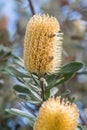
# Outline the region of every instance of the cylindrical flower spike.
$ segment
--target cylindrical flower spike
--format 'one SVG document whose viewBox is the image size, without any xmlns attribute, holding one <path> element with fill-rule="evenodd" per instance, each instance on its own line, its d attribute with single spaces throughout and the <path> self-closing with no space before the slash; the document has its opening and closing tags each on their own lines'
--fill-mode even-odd
<svg viewBox="0 0 87 130">
<path fill-rule="evenodd" d="M 63 39 L 60 33 L 60 28 L 59 23 L 55 17 L 51 17 L 48 15 L 40 15 L 36 14 L 38 15 L 34 15 L 30 20 L 27 25 L 25 37 L 24 42 L 24 62 L 26 70 L 31 72 L 42 73 L 48 73 L 57 72 L 57 70 L 59 70 L 61 66 L 62 52 L 62 42 L 61 40 Z"/>
<path fill-rule="evenodd" d="M 40 107 L 39 113 L 34 126 L 34 130 L 75 130 L 77 126 L 77 122 L 79 115 L 78 109 L 77 108 L 75 104 L 74 103 L 72 104 L 68 102 L 70 101 L 64 101 L 63 99 L 61 103 L 60 98 L 61 97 L 58 97 L 54 99 L 54 97 L 51 98 L 47 101 L 43 103 L 41 109 Z"/>
</svg>

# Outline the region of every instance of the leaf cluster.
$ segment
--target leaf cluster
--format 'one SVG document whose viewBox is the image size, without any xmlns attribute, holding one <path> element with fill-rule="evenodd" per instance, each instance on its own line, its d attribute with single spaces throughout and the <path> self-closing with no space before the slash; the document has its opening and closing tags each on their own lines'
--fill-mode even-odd
<svg viewBox="0 0 87 130">
<path fill-rule="evenodd" d="M 23 100 L 35 105 L 39 107 L 45 99 L 46 101 L 49 97 L 54 96 L 58 93 L 59 87 L 60 84 L 64 84 L 67 80 L 71 79 L 74 74 L 78 72 L 83 66 L 83 64 L 79 62 L 72 62 L 63 66 L 58 74 L 44 74 L 41 78 L 39 74 L 27 72 L 24 68 L 24 64 L 22 59 L 13 55 L 14 59 L 14 61 L 13 63 L 9 65 L 4 68 L 4 73 L 9 74 L 15 77 L 19 82 L 19 84 L 15 84 L 13 87 L 19 97 L 19 98 L 23 99 Z M 30 125 L 33 126 L 34 122 L 35 122 L 35 118 L 36 118 L 34 114 L 32 112 L 32 116 L 27 113 L 24 112 L 20 110 L 13 108 L 9 109 L 6 110 L 6 111 L 12 114 L 27 117 Z M 63 97 L 69 94 L 70 92 L 70 90 L 66 90 L 65 92 L 61 94 L 61 97 Z M 73 97 L 71 100 L 71 104 L 74 100 L 74 99 Z"/>
</svg>

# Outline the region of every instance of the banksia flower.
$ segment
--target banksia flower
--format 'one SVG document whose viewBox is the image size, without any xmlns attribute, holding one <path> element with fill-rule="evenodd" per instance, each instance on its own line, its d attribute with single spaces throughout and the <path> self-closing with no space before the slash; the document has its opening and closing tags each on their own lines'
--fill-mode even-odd
<svg viewBox="0 0 87 130">
<path fill-rule="evenodd" d="M 40 107 L 39 113 L 34 126 L 34 130 L 75 130 L 77 126 L 77 122 L 79 115 L 78 110 L 75 104 L 74 103 L 72 104 L 68 102 L 70 101 L 62 100 L 62 102 L 60 101 L 60 97 L 55 98 L 57 99 L 51 98 L 47 101 L 43 103 L 41 109 Z"/>
<path fill-rule="evenodd" d="M 47 15 L 40 15 L 36 14 L 38 15 L 33 16 L 30 20 L 27 25 L 25 37 L 24 42 L 24 62 L 26 70 L 31 72 L 42 73 L 50 73 L 55 72 L 60 69 L 61 65 L 62 53 L 62 41 L 61 43 L 62 37 L 60 33 L 60 27 L 58 22 L 56 18 L 54 17 L 50 17 Z"/>
</svg>

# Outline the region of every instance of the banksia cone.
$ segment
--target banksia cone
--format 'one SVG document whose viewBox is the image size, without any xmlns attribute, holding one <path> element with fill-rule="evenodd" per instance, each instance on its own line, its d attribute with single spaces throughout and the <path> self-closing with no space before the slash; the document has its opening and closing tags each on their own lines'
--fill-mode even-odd
<svg viewBox="0 0 87 130">
<path fill-rule="evenodd" d="M 62 53 L 62 44 L 61 39 L 62 41 L 62 36 L 60 36 L 60 27 L 58 22 L 56 18 L 54 17 L 50 17 L 47 15 L 34 15 L 30 20 L 27 25 L 25 37 L 24 44 L 24 62 L 26 70 L 31 72 L 42 73 L 50 73 L 55 72 L 60 69 L 61 65 Z"/>
<path fill-rule="evenodd" d="M 77 122 L 79 115 L 78 110 L 75 104 L 74 103 L 72 104 L 68 102 L 70 101 L 66 101 L 66 103 L 63 99 L 61 103 L 60 101 L 60 97 L 55 98 L 57 99 L 51 98 L 47 101 L 43 103 L 41 109 L 40 107 L 39 113 L 34 126 L 34 130 L 75 130 L 77 126 Z"/>
</svg>

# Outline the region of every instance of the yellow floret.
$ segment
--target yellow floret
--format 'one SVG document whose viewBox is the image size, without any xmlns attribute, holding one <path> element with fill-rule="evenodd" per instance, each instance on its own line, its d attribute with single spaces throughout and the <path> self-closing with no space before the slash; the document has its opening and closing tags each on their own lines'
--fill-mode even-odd
<svg viewBox="0 0 87 130">
<path fill-rule="evenodd" d="M 77 108 L 75 104 L 74 103 L 72 104 L 68 103 L 70 102 L 68 101 L 65 103 L 64 99 L 61 103 L 60 101 L 60 97 L 55 98 L 57 99 L 51 98 L 47 101 L 43 103 L 41 109 L 40 107 L 39 113 L 34 126 L 34 130 L 75 130 L 77 126 L 77 122 L 79 115 L 78 109 Z"/>
<path fill-rule="evenodd" d="M 24 42 L 24 61 L 25 67 L 28 71 L 32 72 L 41 73 L 50 73 L 55 72 L 60 69 L 61 65 L 62 53 L 62 41 L 61 43 L 62 37 L 59 36 L 60 27 L 58 22 L 56 18 L 54 17 L 50 17 L 47 15 L 40 15 L 36 14 L 38 15 L 33 16 L 30 20 L 27 25 L 25 37 Z"/>
</svg>

